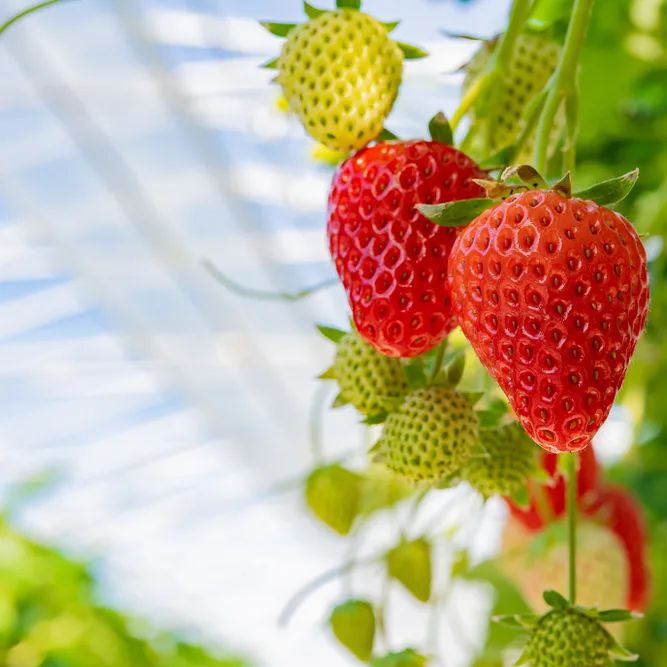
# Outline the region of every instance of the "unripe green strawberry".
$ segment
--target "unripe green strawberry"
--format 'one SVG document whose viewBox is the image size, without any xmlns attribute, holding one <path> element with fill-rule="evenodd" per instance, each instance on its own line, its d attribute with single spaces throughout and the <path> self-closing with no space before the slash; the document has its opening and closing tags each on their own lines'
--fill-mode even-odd
<svg viewBox="0 0 667 667">
<path fill-rule="evenodd" d="M 400 407 L 389 415 L 384 425 L 381 437 L 375 449 L 381 459 L 389 469 L 410 481 L 417 482 L 424 480 L 435 482 L 458 472 L 471 456 L 479 435 L 478 419 L 468 399 L 453 389 L 439 385 L 415 390 L 408 394 Z"/>
<path fill-rule="evenodd" d="M 379 135 L 396 98 L 402 78 L 403 53 L 399 47 L 387 34 L 387 27 L 369 15 L 353 9 L 339 9 L 322 13 L 289 31 L 277 63 L 279 71 L 277 79 L 292 111 L 298 115 L 306 131 L 316 140 L 332 149 L 348 152 L 362 147 Z"/>
<path fill-rule="evenodd" d="M 470 458 L 461 471 L 461 477 L 483 495 L 487 497 L 498 494 L 506 496 L 512 496 L 527 486 L 528 479 L 537 468 L 537 459 L 538 449 L 517 421 L 492 429 L 481 429 L 479 451 Z"/>
<path fill-rule="evenodd" d="M 368 602 L 361 600 L 349 600 L 333 609 L 330 619 L 330 623 L 333 633 L 340 642 L 344 646 L 360 660 L 365 662 L 369 660 L 372 654 L 375 631 L 375 618 L 373 607 Z"/>
<path fill-rule="evenodd" d="M 523 129 L 523 118 L 527 107 L 535 97 L 544 87 L 554 72 L 560 56 L 560 44 L 543 35 L 531 32 L 523 32 L 517 39 L 509 65 L 503 73 L 494 107 L 488 109 L 488 114 L 478 119 L 473 116 L 473 122 L 479 121 L 479 128 L 486 128 L 487 151 L 493 152 L 516 143 Z M 497 43 L 491 42 L 482 45 L 467 67 L 463 88 L 467 90 L 484 69 Z M 564 126 L 564 113 L 558 113 L 551 137 L 550 153 L 552 152 Z M 525 144 L 521 153 L 517 158 L 516 163 L 531 162 L 534 140 L 534 135 Z"/>
<path fill-rule="evenodd" d="M 307 503 L 316 516 L 333 529 L 340 534 L 345 535 L 349 532 L 359 511 L 363 480 L 360 476 L 336 464 L 315 469 L 306 480 L 306 489 L 305 493 Z"/>
<path fill-rule="evenodd" d="M 629 564 L 621 541 L 610 529 L 591 521 L 581 521 L 577 529 L 577 602 L 586 607 L 609 608 L 624 608 L 628 599 Z M 514 582 L 528 604 L 536 611 L 542 611 L 547 608 L 541 593 L 547 589 L 566 590 L 568 581 L 568 547 L 565 539 L 558 539 L 550 543 L 541 536 L 536 537 L 515 519 L 510 519 L 503 537 L 503 552 L 500 559 L 501 566 L 506 575 Z"/>
<path fill-rule="evenodd" d="M 540 619 L 532 632 L 522 660 L 518 664 L 525 664 L 531 667 L 610 667 L 610 651 L 614 643 L 611 637 L 599 621 L 571 607 L 551 610 Z"/>
<path fill-rule="evenodd" d="M 397 580 L 416 598 L 422 602 L 426 602 L 430 599 L 431 591 L 431 546 L 425 539 L 421 538 L 413 541 L 403 541 L 387 553 L 387 568 L 389 576 Z"/>
<path fill-rule="evenodd" d="M 351 403 L 361 414 L 369 416 L 394 409 L 408 390 L 406 375 L 400 359 L 387 357 L 379 352 L 359 336 L 355 330 L 345 335 L 339 342 L 331 374 L 335 377 L 340 388 L 340 397 L 343 401 Z"/>
</svg>

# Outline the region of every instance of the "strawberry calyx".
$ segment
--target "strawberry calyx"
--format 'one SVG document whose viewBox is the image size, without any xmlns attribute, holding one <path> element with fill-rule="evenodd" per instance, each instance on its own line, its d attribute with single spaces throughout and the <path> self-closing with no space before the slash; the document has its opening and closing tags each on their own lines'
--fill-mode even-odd
<svg viewBox="0 0 667 667">
<path fill-rule="evenodd" d="M 259 24 L 276 37 L 285 38 L 295 28 L 300 24 L 296 23 L 285 23 L 269 21 L 260 21 Z M 408 60 L 424 58 L 430 54 L 419 46 L 397 41 L 395 43 L 402 52 L 404 58 Z M 361 7 L 361 0 L 336 0 L 336 10 L 347 10 L 360 11 Z M 303 8 L 308 19 L 313 19 L 333 10 L 327 10 L 316 7 L 307 2 L 303 2 Z M 400 21 L 387 21 L 389 22 L 378 21 L 386 29 L 387 33 L 391 32 L 399 25 Z M 279 58 L 274 58 L 261 65 L 264 68 L 274 69 L 278 68 Z"/>
<path fill-rule="evenodd" d="M 549 184 L 534 167 L 527 165 L 506 168 L 497 180 L 473 179 L 475 183 L 481 186 L 486 191 L 487 197 L 455 201 L 439 204 L 417 204 L 417 208 L 421 214 L 436 224 L 448 227 L 457 227 L 466 225 L 483 212 L 515 194 L 536 190 L 552 190 L 567 198 L 573 197 L 592 201 L 603 206 L 618 204 L 631 192 L 639 177 L 639 169 L 635 169 L 625 174 L 595 184 L 583 190 L 572 193 L 571 176 L 568 171 L 556 182 Z"/>
</svg>

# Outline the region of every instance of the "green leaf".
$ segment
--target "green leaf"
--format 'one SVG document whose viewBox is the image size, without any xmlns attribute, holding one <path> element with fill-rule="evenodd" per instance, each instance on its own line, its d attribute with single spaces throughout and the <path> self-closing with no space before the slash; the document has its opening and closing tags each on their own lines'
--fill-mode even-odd
<svg viewBox="0 0 667 667">
<path fill-rule="evenodd" d="M 449 145 L 453 145 L 453 134 L 452 129 L 447 118 L 443 112 L 439 111 L 436 115 L 433 116 L 429 122 L 429 133 L 432 140 Z"/>
<path fill-rule="evenodd" d="M 448 202 L 440 204 L 418 204 L 417 209 L 427 218 L 436 224 L 443 226 L 452 227 L 464 226 L 470 223 L 473 219 L 498 202 L 490 198 L 473 198 L 471 199 Z"/>
<path fill-rule="evenodd" d="M 548 590 L 543 593 L 543 598 L 546 603 L 550 606 L 557 609 L 563 609 L 568 608 L 569 604 L 566 598 L 555 590 Z"/>
<path fill-rule="evenodd" d="M 461 392 L 461 395 L 473 406 L 477 404 L 481 399 L 484 395 L 484 392 Z"/>
<path fill-rule="evenodd" d="M 309 2 L 304 1 L 303 5 L 304 11 L 309 18 L 315 18 L 327 12 L 326 11 L 315 7 L 308 3 Z"/>
<path fill-rule="evenodd" d="M 260 25 L 272 34 L 279 37 L 285 37 L 292 29 L 296 27 L 296 24 L 292 23 L 279 23 L 264 21 L 260 21 Z"/>
<path fill-rule="evenodd" d="M 407 380 L 410 388 L 417 389 L 426 386 L 428 380 L 427 379 L 423 366 L 420 361 L 414 361 L 409 363 L 404 367 Z"/>
<path fill-rule="evenodd" d="M 395 134 L 386 128 L 383 128 L 377 138 L 378 141 L 394 141 L 400 138 Z"/>
<path fill-rule="evenodd" d="M 431 550 L 430 545 L 423 537 L 413 541 L 403 541 L 387 553 L 387 566 L 389 576 L 398 581 L 417 599 L 426 603 L 431 597 Z"/>
<path fill-rule="evenodd" d="M 347 332 L 336 328 L 318 324 L 316 325 L 318 330 L 324 337 L 333 342 L 337 344 L 345 336 Z"/>
<path fill-rule="evenodd" d="M 575 197 L 588 200 L 592 200 L 601 205 L 609 205 L 617 203 L 623 200 L 631 191 L 637 182 L 639 175 L 639 169 L 636 169 L 621 176 L 604 181 L 574 194 Z"/>
<path fill-rule="evenodd" d="M 426 657 L 410 648 L 399 652 L 392 652 L 375 659 L 370 663 L 371 667 L 426 667 L 428 661 Z"/>
<path fill-rule="evenodd" d="M 278 69 L 279 67 L 279 62 L 280 58 L 276 57 L 261 64 L 260 66 L 261 68 L 270 69 Z"/>
<path fill-rule="evenodd" d="M 498 151 L 490 156 L 480 161 L 479 165 L 482 169 L 489 170 L 498 169 L 506 166 L 510 162 L 515 150 L 515 145 L 508 145 Z"/>
<path fill-rule="evenodd" d="M 489 429 L 494 428 L 498 426 L 501 420 L 503 415 L 495 411 L 491 410 L 480 410 L 476 412 L 479 422 L 480 428 Z"/>
<path fill-rule="evenodd" d="M 385 422 L 389 414 L 385 411 L 373 415 L 371 415 L 363 419 L 361 423 L 368 425 L 375 425 L 380 424 Z"/>
<path fill-rule="evenodd" d="M 598 617 L 601 621 L 606 623 L 626 621 L 644 617 L 642 616 L 644 615 L 624 609 L 611 609 L 607 610 L 599 611 Z"/>
<path fill-rule="evenodd" d="M 361 0 L 336 0 L 336 7 L 340 9 L 352 9 L 359 10 L 361 6 Z"/>
<path fill-rule="evenodd" d="M 405 59 L 411 60 L 412 59 L 418 59 L 423 58 L 429 55 L 429 53 L 419 47 L 401 42 L 395 42 L 398 47 L 400 48 L 404 55 Z"/>
<path fill-rule="evenodd" d="M 528 507 L 530 503 L 530 498 L 528 490 L 526 486 L 523 486 L 511 494 L 512 501 L 520 507 Z"/>
<path fill-rule="evenodd" d="M 447 368 L 447 378 L 450 386 L 455 387 L 461 380 L 465 367 L 466 358 L 465 351 L 461 350 L 454 357 Z"/>
<path fill-rule="evenodd" d="M 330 615 L 330 623 L 333 633 L 340 642 L 344 646 L 361 661 L 367 661 L 371 658 L 375 633 L 375 618 L 373 607 L 367 601 L 351 599 L 335 607 Z"/>
</svg>

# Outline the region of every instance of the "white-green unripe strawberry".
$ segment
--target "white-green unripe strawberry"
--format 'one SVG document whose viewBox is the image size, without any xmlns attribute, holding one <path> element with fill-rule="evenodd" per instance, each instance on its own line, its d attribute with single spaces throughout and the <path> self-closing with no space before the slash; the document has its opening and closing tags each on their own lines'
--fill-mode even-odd
<svg viewBox="0 0 667 667">
<path fill-rule="evenodd" d="M 437 385 L 415 390 L 408 394 L 398 409 L 390 414 L 384 424 L 381 437 L 374 449 L 381 461 L 395 473 L 413 482 L 427 481 L 435 482 L 459 472 L 472 454 L 479 435 L 479 422 L 470 400 L 452 388 Z"/>
<path fill-rule="evenodd" d="M 338 343 L 333 366 L 325 376 L 336 378 L 340 391 L 339 397 L 341 401 L 352 404 L 362 415 L 370 416 L 394 409 L 409 389 L 403 365 L 399 359 L 388 357 L 380 353 L 358 335 L 355 330 L 343 336 Z"/>
<path fill-rule="evenodd" d="M 527 486 L 528 479 L 537 468 L 537 458 L 538 449 L 517 421 L 491 429 L 482 429 L 480 433 L 479 444 L 475 452 L 463 467 L 461 477 L 487 498 L 493 495 L 512 496 Z"/>
<path fill-rule="evenodd" d="M 388 35 L 397 23 L 386 24 L 358 10 L 360 3 L 338 2 L 338 9 L 326 11 L 306 6 L 310 19 L 300 25 L 263 23 L 274 34 L 286 37 L 279 57 L 267 65 L 278 69 L 277 80 L 291 111 L 299 117 L 306 131 L 317 141 L 334 150 L 346 153 L 361 148 L 380 135 L 397 96 L 402 79 L 404 58 L 422 58 L 426 53 L 417 48 L 394 41 Z"/>
</svg>

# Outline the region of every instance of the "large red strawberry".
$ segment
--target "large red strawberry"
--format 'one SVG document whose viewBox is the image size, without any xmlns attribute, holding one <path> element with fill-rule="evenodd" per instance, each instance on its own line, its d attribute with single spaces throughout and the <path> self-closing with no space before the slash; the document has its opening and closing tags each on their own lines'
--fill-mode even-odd
<svg viewBox="0 0 667 667">
<path fill-rule="evenodd" d="M 348 296 L 356 326 L 360 334 L 382 353 L 397 357 L 414 357 L 432 348 L 444 339 L 455 326 L 447 277 L 447 261 L 458 231 L 438 226 L 421 215 L 415 208 L 416 203 L 439 203 L 482 196 L 483 190 L 471 179 L 484 177 L 484 172 L 466 155 L 450 146 L 436 141 L 403 141 L 382 143 L 361 150 L 341 164 L 334 177 L 328 201 L 328 236 L 331 255 Z"/>
<path fill-rule="evenodd" d="M 630 609 L 641 611 L 645 608 L 649 594 L 649 574 L 646 551 L 647 537 L 644 518 L 640 505 L 627 490 L 621 487 L 609 485 L 600 489 L 595 495 L 595 500 L 586 511 L 588 515 L 596 518 L 613 531 L 624 545 L 629 564 L 629 594 L 628 605 Z"/>
<path fill-rule="evenodd" d="M 463 331 L 489 372 L 496 378 L 529 435 L 549 452 L 576 451 L 586 447 L 605 420 L 620 387 L 647 316 L 649 293 L 645 250 L 635 230 L 623 216 L 592 201 L 566 196 L 554 190 L 532 190 L 513 195 L 479 215 L 458 237 L 450 257 L 450 278 L 456 314 Z"/>
<path fill-rule="evenodd" d="M 528 489 L 529 497 L 529 503 L 527 507 L 520 506 L 510 499 L 506 499 L 512 514 L 524 527 L 532 531 L 537 531 L 541 529 L 551 521 L 559 519 L 566 513 L 566 482 L 564 474 L 558 467 L 558 456 L 544 451 L 542 457 L 542 465 L 548 477 L 546 481 L 530 480 Z M 600 474 L 599 467 L 592 447 L 588 447 L 577 454 L 578 462 L 577 485 L 578 503 L 581 508 L 588 506 L 596 492 L 598 486 Z"/>
</svg>

